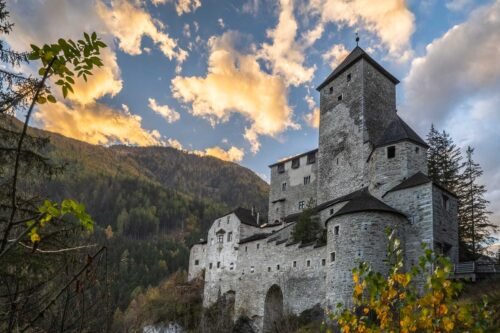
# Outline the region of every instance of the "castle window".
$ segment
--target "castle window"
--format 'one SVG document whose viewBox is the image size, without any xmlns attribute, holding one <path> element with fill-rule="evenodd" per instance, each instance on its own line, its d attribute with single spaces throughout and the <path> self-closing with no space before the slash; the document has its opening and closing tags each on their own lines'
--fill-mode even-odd
<svg viewBox="0 0 500 333">
<path fill-rule="evenodd" d="M 420 149 L 418 148 L 420 147 L 415 147 L 415 153 L 418 154 Z"/>
<path fill-rule="evenodd" d="M 326 264 L 326 259 L 322 259 L 321 262 L 322 266 L 325 266 Z"/>
<path fill-rule="evenodd" d="M 248 248 L 249 247 L 245 246 L 245 252 L 247 252 Z"/>
<path fill-rule="evenodd" d="M 357 257 L 361 257 L 362 255 L 362 251 L 361 250 L 357 250 Z"/>
<path fill-rule="evenodd" d="M 231 218 L 230 214 L 228 217 L 227 215 L 227 223 L 231 222 L 230 221 L 230 216 Z"/>
<path fill-rule="evenodd" d="M 285 171 L 285 167 L 284 163 L 279 163 L 277 167 L 278 173 L 284 173 Z"/>
<path fill-rule="evenodd" d="M 219 219 L 218 222 L 218 226 L 222 225 L 221 224 L 221 219 Z"/>
<path fill-rule="evenodd" d="M 334 210 L 332 207 L 330 210 L 330 215 L 333 215 L 334 214 Z"/>
<path fill-rule="evenodd" d="M 315 153 L 311 153 L 307 155 L 307 164 L 314 164 L 316 160 L 316 156 Z"/>
<path fill-rule="evenodd" d="M 271 267 L 268 267 L 268 272 L 271 272 Z"/>
<path fill-rule="evenodd" d="M 260 244 L 256 244 L 256 248 L 259 249 L 260 248 Z"/>
<path fill-rule="evenodd" d="M 199 265 L 199 260 L 195 260 L 194 265 L 197 266 Z"/>
<path fill-rule="evenodd" d="M 310 267 L 310 260 L 307 260 L 306 263 L 307 267 Z"/>
<path fill-rule="evenodd" d="M 222 244 L 224 239 L 224 235 L 222 234 L 218 234 L 217 237 L 217 242 L 220 244 Z"/>
<path fill-rule="evenodd" d="M 295 261 L 293 261 L 293 267 L 296 268 L 297 266 L 297 262 Z"/>
<path fill-rule="evenodd" d="M 352 76 L 349 72 L 349 74 L 347 74 L 347 82 L 351 81 Z"/>
<path fill-rule="evenodd" d="M 336 163 L 338 166 L 339 162 L 339 158 L 336 159 Z"/>
<path fill-rule="evenodd" d="M 254 273 L 254 266 L 251 266 L 250 271 L 250 273 Z"/>
<path fill-rule="evenodd" d="M 443 194 L 442 196 L 443 206 L 446 211 L 449 211 L 450 207 L 449 203 L 449 199 L 448 196 L 447 196 Z"/>
<path fill-rule="evenodd" d="M 213 265 L 212 263 L 209 263 L 209 269 L 212 269 Z"/>
<path fill-rule="evenodd" d="M 220 262 L 217 262 L 217 268 L 220 268 Z"/>
<path fill-rule="evenodd" d="M 232 261 L 230 264 L 230 270 L 233 270 L 234 268 L 234 264 Z"/>
<path fill-rule="evenodd" d="M 279 272 L 280 269 L 280 267 L 279 263 L 276 267 L 276 268 Z"/>
<path fill-rule="evenodd" d="M 343 99 L 343 94 L 342 94 L 338 96 L 337 99 L 338 101 L 342 101 Z"/>
<path fill-rule="evenodd" d="M 300 158 L 296 158 L 292 160 L 292 169 L 296 169 L 300 167 Z"/>
<path fill-rule="evenodd" d="M 391 146 L 387 147 L 387 158 L 390 159 L 395 157 L 396 153 L 396 147 L 394 146 Z"/>
<path fill-rule="evenodd" d="M 331 252 L 330 255 L 330 261 L 333 262 L 336 260 L 336 254 L 335 252 Z"/>
<path fill-rule="evenodd" d="M 230 242 L 232 241 L 232 237 L 233 233 L 231 232 L 229 232 L 227 237 L 227 241 Z"/>
<path fill-rule="evenodd" d="M 299 209 L 302 210 L 303 210 L 305 206 L 305 202 L 303 201 L 299 201 L 298 206 Z"/>
<path fill-rule="evenodd" d="M 306 185 L 310 183 L 310 176 L 306 176 L 305 178 L 304 176 L 304 185 Z"/>
<path fill-rule="evenodd" d="M 329 88 L 329 93 L 332 94 L 333 94 L 333 86 Z"/>
<path fill-rule="evenodd" d="M 282 191 L 286 191 L 287 183 L 285 182 L 283 183 L 282 184 Z"/>
<path fill-rule="evenodd" d="M 339 226 L 337 225 L 338 226 L 334 226 L 334 235 L 339 235 Z"/>
</svg>

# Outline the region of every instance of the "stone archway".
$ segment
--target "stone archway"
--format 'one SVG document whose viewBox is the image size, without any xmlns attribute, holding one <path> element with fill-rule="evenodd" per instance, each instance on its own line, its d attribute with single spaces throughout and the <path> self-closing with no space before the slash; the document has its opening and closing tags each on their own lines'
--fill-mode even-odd
<svg viewBox="0 0 500 333">
<path fill-rule="evenodd" d="M 271 286 L 266 295 L 264 307 L 264 311 L 263 330 L 264 333 L 278 333 L 281 322 L 283 318 L 283 294 L 281 288 L 277 285 Z"/>
</svg>

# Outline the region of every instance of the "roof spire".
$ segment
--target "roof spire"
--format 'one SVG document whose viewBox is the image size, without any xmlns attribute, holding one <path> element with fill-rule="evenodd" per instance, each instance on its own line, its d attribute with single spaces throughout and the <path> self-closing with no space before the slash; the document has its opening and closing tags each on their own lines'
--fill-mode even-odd
<svg viewBox="0 0 500 333">
<path fill-rule="evenodd" d="M 355 33 L 356 37 L 355 39 L 356 43 L 357 48 L 359 45 L 359 40 L 360 40 L 358 32 Z"/>
</svg>

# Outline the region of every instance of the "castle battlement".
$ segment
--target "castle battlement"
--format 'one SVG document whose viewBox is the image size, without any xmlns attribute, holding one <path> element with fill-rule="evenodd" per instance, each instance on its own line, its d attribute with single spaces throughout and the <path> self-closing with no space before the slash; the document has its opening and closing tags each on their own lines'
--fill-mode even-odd
<svg viewBox="0 0 500 333">
<path fill-rule="evenodd" d="M 352 291 L 352 269 L 361 261 L 367 262 L 376 270 L 383 273 L 388 269 L 385 259 L 387 241 L 385 230 L 389 228 L 396 230 L 402 243 L 407 268 L 416 263 L 422 252 L 421 242 L 427 243 L 431 249 L 449 256 L 454 263 L 458 261 L 457 199 L 455 195 L 427 178 L 427 143 L 397 115 L 395 86 L 400 82 L 360 48 L 356 47 L 350 54 L 317 89 L 320 94 L 319 148 L 270 164 L 271 179 L 269 201 L 268 223 L 262 226 L 258 214 L 248 209 L 238 208 L 215 220 L 207 234 L 207 240 L 191 247 L 189 266 L 189 279 L 202 274 L 205 280 L 204 306 L 212 304 L 224 293 L 235 297 L 235 317 L 245 315 L 252 319 L 259 330 L 270 332 L 273 321 L 285 312 L 298 314 L 316 305 L 332 308 L 338 303 L 350 303 Z M 316 218 L 327 231 L 326 243 L 294 243 L 291 233 L 300 214 L 307 207 L 312 207 Z"/>
</svg>

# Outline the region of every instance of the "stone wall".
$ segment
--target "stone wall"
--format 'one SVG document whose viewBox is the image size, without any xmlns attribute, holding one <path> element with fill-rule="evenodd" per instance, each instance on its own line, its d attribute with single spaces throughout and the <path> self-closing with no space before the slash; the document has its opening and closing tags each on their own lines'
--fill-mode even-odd
<svg viewBox="0 0 500 333">
<path fill-rule="evenodd" d="M 287 160 L 284 164 L 285 173 L 279 173 L 277 165 L 271 166 L 271 184 L 269 200 L 269 223 L 280 221 L 287 215 L 300 212 L 303 209 L 299 208 L 299 201 L 304 201 L 304 208 L 311 200 L 316 203 L 317 177 L 317 161 L 310 164 L 307 163 L 307 155 L 299 156 L 300 165 L 297 169 L 292 168 L 292 160 Z M 309 177 L 309 184 L 304 184 L 304 177 Z M 283 183 L 286 183 L 285 189 L 283 190 Z"/>
<path fill-rule="evenodd" d="M 459 255 L 458 250 L 459 246 L 458 241 L 458 224 L 457 213 L 458 215 L 457 198 L 436 186 L 433 186 L 433 210 L 434 242 L 434 250 L 440 252 L 444 250 L 443 254 L 447 255 L 454 263 L 458 263 L 458 257 Z M 447 245 L 451 245 L 451 249 L 446 249 Z M 445 208 L 445 200 L 447 199 L 448 203 Z M 444 244 L 447 244 L 444 249 L 443 246 Z"/>
</svg>

